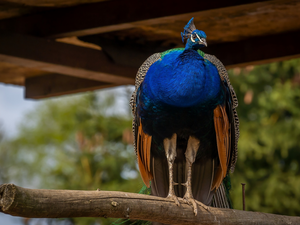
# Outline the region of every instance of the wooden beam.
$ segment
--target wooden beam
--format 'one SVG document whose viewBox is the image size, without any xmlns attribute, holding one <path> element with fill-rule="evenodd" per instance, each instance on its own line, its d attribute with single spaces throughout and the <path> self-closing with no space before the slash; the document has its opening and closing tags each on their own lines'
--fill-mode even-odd
<svg viewBox="0 0 300 225">
<path fill-rule="evenodd" d="M 290 59 L 300 57 L 300 30 L 295 32 L 252 38 L 238 42 L 227 43 L 209 46 L 203 49 L 204 52 L 214 55 L 219 58 L 228 69 L 235 67 L 241 67 L 251 65 L 261 64 Z M 43 98 L 98 89 L 112 86 L 112 84 L 102 82 L 56 74 L 49 74 L 49 75 L 34 77 L 26 79 L 25 85 L 26 89 L 26 98 Z M 102 37 L 96 36 L 80 38 L 81 39 L 103 46 L 103 50 L 109 54 L 111 58 L 119 64 L 128 65 L 138 68 L 147 57 L 153 53 L 168 50 L 157 43 L 147 43 L 141 46 L 137 44 L 113 40 L 108 40 Z"/>
<path fill-rule="evenodd" d="M 90 91 L 115 86 L 115 85 L 108 83 L 92 80 L 74 77 L 58 74 L 47 74 L 47 75 L 32 77 L 25 79 L 25 98 L 38 99 L 45 98 L 70 94 L 81 92 Z"/>
<path fill-rule="evenodd" d="M 236 42 L 232 42 L 210 45 L 208 39 L 208 47 L 202 49 L 205 53 L 212 54 L 221 60 L 226 67 L 228 69 L 236 67 L 243 67 L 249 65 L 253 65 L 270 63 L 276 61 L 281 61 L 300 57 L 300 30 L 291 32 L 271 35 L 252 38 Z M 117 64 L 128 65 L 135 67 L 139 67 L 145 59 L 155 52 L 161 52 L 173 48 L 163 46 L 158 42 L 147 42 L 142 45 L 137 43 L 119 40 L 112 40 L 100 35 L 95 35 L 91 36 L 82 37 L 79 39 L 103 46 L 102 48 Z"/>
<path fill-rule="evenodd" d="M 300 30 L 295 32 L 284 33 L 266 36 L 251 38 L 242 41 L 236 42 L 219 44 L 210 46 L 203 50 L 207 53 L 215 55 L 217 58 L 221 60 L 226 67 L 228 69 L 236 67 L 243 67 L 249 65 L 253 65 L 264 64 L 273 62 L 286 60 L 294 58 L 300 58 Z"/>
<path fill-rule="evenodd" d="M 161 42 L 156 41 L 150 42 L 151 41 L 141 43 L 134 40 L 127 39 L 125 40 L 121 39 L 121 40 L 112 35 L 114 37 L 109 37 L 105 34 L 99 35 L 94 35 L 79 37 L 79 41 L 80 40 L 86 43 L 91 43 L 101 47 L 104 52 L 115 62 L 120 65 L 129 66 L 139 68 L 146 59 L 151 55 L 158 52 L 162 52 L 177 46 L 172 45 L 167 45 L 162 46 Z M 178 36 L 179 40 L 181 38 Z"/>
<path fill-rule="evenodd" d="M 34 68 L 45 71 L 99 81 L 121 85 L 124 84 L 133 84 L 137 69 L 132 67 L 117 65 L 105 55 L 102 51 L 81 47 L 35 37 L 24 35 L 11 33 L 0 31 L 0 61 L 11 63 L 25 67 Z"/>
<path fill-rule="evenodd" d="M 172 23 L 177 18 L 188 13 L 190 17 L 194 15 L 190 13 L 220 8 L 235 6 L 252 3 L 266 1 L 264 0 L 248 0 L 240 1 L 234 0 L 220 1 L 206 1 L 190 0 L 186 7 L 181 0 L 175 0 L 170 3 L 169 1 L 153 0 L 145 2 L 137 0 L 111 0 L 102 2 L 77 6 L 65 8 L 56 9 L 17 18 L 0 21 L 0 29 L 19 33 L 30 34 L 36 36 L 58 38 L 56 37 L 78 36 L 82 36 L 132 28 L 141 25 L 159 24 L 167 21 Z"/>
<path fill-rule="evenodd" d="M 102 0 L 24 0 L 5 0 L 5 3 L 9 5 L 10 4 L 20 5 L 20 7 L 28 6 L 35 7 L 58 7 L 64 7 L 76 5 L 81 4 L 86 4 L 90 3 L 104 1 Z"/>
</svg>

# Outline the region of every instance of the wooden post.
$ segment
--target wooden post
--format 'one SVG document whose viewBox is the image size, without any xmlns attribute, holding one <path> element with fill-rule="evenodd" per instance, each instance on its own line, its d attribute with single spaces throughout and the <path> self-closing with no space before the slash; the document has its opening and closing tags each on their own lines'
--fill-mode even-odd
<svg viewBox="0 0 300 225">
<path fill-rule="evenodd" d="M 246 207 L 245 206 L 245 186 L 246 184 L 245 183 L 241 183 L 242 187 L 242 196 L 243 204 L 243 208 L 244 212 Z"/>
</svg>

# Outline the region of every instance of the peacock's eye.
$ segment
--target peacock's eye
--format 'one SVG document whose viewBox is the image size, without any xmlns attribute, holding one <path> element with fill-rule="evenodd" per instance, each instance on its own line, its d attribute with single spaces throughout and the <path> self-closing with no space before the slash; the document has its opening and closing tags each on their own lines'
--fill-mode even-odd
<svg viewBox="0 0 300 225">
<path fill-rule="evenodd" d="M 195 33 L 191 35 L 191 40 L 192 42 L 196 42 L 197 37 L 197 33 L 196 35 Z"/>
</svg>

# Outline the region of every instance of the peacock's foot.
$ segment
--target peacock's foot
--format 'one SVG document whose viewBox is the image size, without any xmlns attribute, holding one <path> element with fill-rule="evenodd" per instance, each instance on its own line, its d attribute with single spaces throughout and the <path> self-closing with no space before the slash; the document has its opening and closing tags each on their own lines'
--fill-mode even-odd
<svg viewBox="0 0 300 225">
<path fill-rule="evenodd" d="M 203 203 L 199 201 L 195 200 L 195 201 L 198 205 L 202 207 L 206 210 L 209 210 L 209 206 L 208 206 Z"/>
<path fill-rule="evenodd" d="M 183 199 L 187 204 L 192 205 L 195 216 L 197 216 L 198 208 L 197 210 L 197 205 L 201 206 L 202 207 L 207 210 L 208 210 L 208 206 L 207 206 L 204 204 L 200 202 L 195 200 L 190 189 L 190 188 L 187 187 L 187 190 L 183 198 Z M 186 182 L 185 184 L 182 185 L 187 186 Z"/>
<path fill-rule="evenodd" d="M 185 202 L 189 204 L 190 205 L 192 205 L 195 216 L 197 216 L 197 204 L 194 198 L 193 197 L 186 194 L 185 194 L 184 198 L 183 198 Z"/>
<path fill-rule="evenodd" d="M 169 193 L 167 197 L 165 198 L 173 200 L 177 206 L 181 206 L 180 205 L 179 201 L 177 197 L 174 193 Z"/>
</svg>

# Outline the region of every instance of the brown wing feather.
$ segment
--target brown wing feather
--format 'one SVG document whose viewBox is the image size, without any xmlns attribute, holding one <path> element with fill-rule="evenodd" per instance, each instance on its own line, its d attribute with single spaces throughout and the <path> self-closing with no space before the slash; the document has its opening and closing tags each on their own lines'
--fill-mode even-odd
<svg viewBox="0 0 300 225">
<path fill-rule="evenodd" d="M 216 172 L 215 173 L 213 182 L 211 188 L 211 190 L 217 189 L 220 185 L 222 182 L 223 178 L 222 174 L 223 175 L 221 166 L 220 166 L 216 168 Z"/>
<path fill-rule="evenodd" d="M 144 182 L 147 187 L 150 187 L 150 182 L 153 178 L 153 177 L 150 171 L 150 154 L 151 146 L 152 136 L 151 136 L 143 132 L 141 121 L 140 122 L 138 127 L 137 142 L 137 154 L 138 164 L 141 176 Z"/>
<path fill-rule="evenodd" d="M 229 147 L 230 136 L 229 122 L 225 106 L 218 105 L 214 110 L 214 124 L 216 135 L 216 139 L 217 143 L 218 153 L 220 164 L 220 166 L 217 170 L 212 187 L 212 189 L 217 188 L 219 187 L 224 177 L 226 176 L 228 167 L 229 165 L 230 151 Z"/>
</svg>

